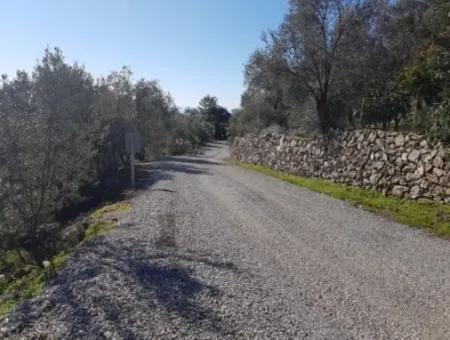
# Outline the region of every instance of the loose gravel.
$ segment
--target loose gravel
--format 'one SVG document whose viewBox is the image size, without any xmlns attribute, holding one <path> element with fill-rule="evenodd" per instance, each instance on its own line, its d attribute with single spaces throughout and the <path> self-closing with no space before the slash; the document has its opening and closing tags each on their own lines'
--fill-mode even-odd
<svg viewBox="0 0 450 340">
<path fill-rule="evenodd" d="M 211 144 L 202 157 L 178 157 L 155 163 L 139 194 L 132 201 L 132 208 L 115 231 L 91 242 L 77 251 L 57 277 L 48 284 L 43 294 L 23 304 L 0 322 L 0 337 L 51 339 L 237 339 L 296 339 L 300 338 L 337 339 L 450 338 L 450 243 L 368 213 L 343 202 L 242 169 L 223 164 L 228 148 L 223 144 Z"/>
</svg>

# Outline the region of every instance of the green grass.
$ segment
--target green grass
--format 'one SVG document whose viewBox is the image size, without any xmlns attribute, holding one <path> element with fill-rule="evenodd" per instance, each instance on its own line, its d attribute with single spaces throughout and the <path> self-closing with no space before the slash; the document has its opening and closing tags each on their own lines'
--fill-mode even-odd
<svg viewBox="0 0 450 340">
<path fill-rule="evenodd" d="M 90 215 L 92 222 L 86 230 L 84 238 L 80 244 L 69 251 L 63 252 L 49 260 L 50 266 L 43 268 L 32 264 L 24 263 L 18 253 L 19 250 L 12 250 L 7 252 L 0 257 L 0 274 L 4 275 L 0 280 L 0 317 L 6 314 L 19 303 L 25 300 L 41 293 L 45 284 L 48 280 L 56 275 L 57 271 L 63 267 L 73 250 L 90 240 L 100 235 L 103 235 L 110 231 L 115 226 L 112 220 L 108 220 L 108 214 L 111 213 L 127 211 L 131 206 L 127 203 L 117 203 L 119 204 L 108 205 L 96 210 Z"/>
<path fill-rule="evenodd" d="M 22 261 L 15 253 L 15 251 L 10 251 L 2 257 L 2 260 L 7 260 L 9 264 L 14 266 L 12 271 L 4 279 L 0 279 L 0 317 L 7 313 L 20 302 L 37 295 L 42 292 L 45 282 L 52 278 L 56 273 L 64 264 L 68 258 L 69 254 L 64 251 L 51 259 L 51 265 L 45 268 L 42 268 L 37 266 L 24 263 Z M 3 271 L 4 267 L 0 269 Z"/>
<path fill-rule="evenodd" d="M 273 170 L 267 167 L 254 165 L 243 163 L 236 163 L 241 167 L 246 169 L 255 171 L 310 190 L 326 194 L 332 197 L 350 202 L 374 213 L 388 217 L 397 222 L 408 225 L 413 227 L 422 228 L 434 234 L 448 238 L 450 235 L 450 204 L 441 204 L 430 201 L 418 201 L 406 200 L 393 197 L 388 197 L 374 191 L 348 186 L 320 179 L 300 177 Z"/>
<path fill-rule="evenodd" d="M 107 205 L 94 211 L 90 216 L 95 219 L 99 219 L 103 218 L 106 214 L 116 212 L 123 212 L 127 211 L 131 208 L 130 207 L 129 203 L 115 203 L 117 204 L 113 204 Z"/>
<path fill-rule="evenodd" d="M 83 243 L 90 240 L 95 237 L 106 234 L 114 227 L 114 223 L 111 221 L 105 220 L 105 216 L 111 213 L 115 213 L 124 212 L 130 209 L 130 205 L 127 203 L 116 203 L 118 204 L 108 205 L 94 211 L 90 216 L 93 220 L 93 221 L 86 230 L 84 239 Z"/>
</svg>

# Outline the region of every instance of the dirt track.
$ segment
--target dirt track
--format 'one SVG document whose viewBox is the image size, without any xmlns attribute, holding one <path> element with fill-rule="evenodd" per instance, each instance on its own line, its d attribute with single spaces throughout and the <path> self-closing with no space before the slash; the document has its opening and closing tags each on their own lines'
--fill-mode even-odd
<svg viewBox="0 0 450 340">
<path fill-rule="evenodd" d="M 60 338 L 233 338 L 387 338 L 450 338 L 450 242 L 430 236 L 353 207 L 346 203 L 245 170 L 223 164 L 228 148 L 223 144 L 211 144 L 202 157 L 177 157 L 155 163 L 142 190 L 132 202 L 133 209 L 116 231 L 84 247 L 73 256 L 66 267 L 41 295 L 11 314 L 5 325 L 26 336 L 45 334 Z"/>
</svg>

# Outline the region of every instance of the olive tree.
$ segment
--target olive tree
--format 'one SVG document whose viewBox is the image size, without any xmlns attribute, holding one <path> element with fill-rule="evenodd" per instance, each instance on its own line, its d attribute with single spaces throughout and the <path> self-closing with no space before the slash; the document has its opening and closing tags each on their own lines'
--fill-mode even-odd
<svg viewBox="0 0 450 340">
<path fill-rule="evenodd" d="M 35 68 L 31 76 L 24 72 L 18 72 L 17 77 L 11 81 L 4 77 L 0 95 L 1 126 L 0 131 L 2 163 L 1 170 L 2 207 L 3 215 L 7 216 L 6 223 L 13 234 L 14 241 L 29 250 L 39 265 L 47 257 L 46 250 L 43 246 L 45 231 L 39 229 L 42 223 L 52 220 L 57 211 L 78 198 L 80 186 L 91 179 L 93 170 L 91 160 L 96 152 L 92 142 L 96 125 L 92 110 L 94 102 L 93 79 L 82 67 L 65 63 L 61 51 L 55 48 L 54 52 L 47 50 L 41 61 Z"/>
</svg>

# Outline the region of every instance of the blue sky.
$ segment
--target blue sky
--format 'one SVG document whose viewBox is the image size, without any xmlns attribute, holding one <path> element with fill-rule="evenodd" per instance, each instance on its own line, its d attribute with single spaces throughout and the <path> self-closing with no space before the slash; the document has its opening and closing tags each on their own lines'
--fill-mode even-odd
<svg viewBox="0 0 450 340">
<path fill-rule="evenodd" d="M 239 106 L 243 85 L 243 68 L 251 52 L 261 44 L 261 31 L 277 28 L 287 11 L 288 0 L 91 0 L 44 0 L 40 1 L 6 0 L 0 2 L 2 40 L 0 38 L 0 73 L 14 74 L 17 69 L 31 70 L 47 46 L 61 48 L 69 62 L 78 61 L 96 76 L 104 75 L 125 65 L 131 67 L 136 78 L 158 79 L 165 90 L 171 93 L 179 107 L 195 106 L 203 95 L 210 94 L 217 96 L 221 104 L 231 109 Z"/>
</svg>

